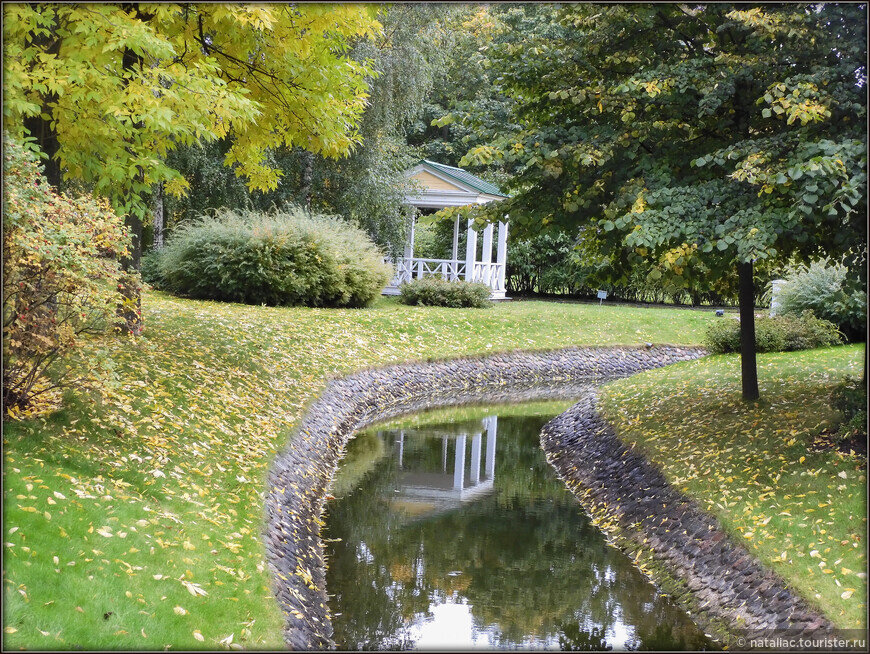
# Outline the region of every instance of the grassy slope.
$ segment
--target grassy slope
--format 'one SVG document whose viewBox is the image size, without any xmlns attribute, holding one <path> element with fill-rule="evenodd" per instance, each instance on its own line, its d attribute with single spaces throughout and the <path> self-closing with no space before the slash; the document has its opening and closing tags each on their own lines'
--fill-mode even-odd
<svg viewBox="0 0 870 654">
<path fill-rule="evenodd" d="M 144 296 L 146 335 L 132 344 L 114 343 L 123 389 L 102 396 L 97 406 L 75 403 L 49 417 L 5 426 L 4 593 L 4 647 L 114 649 L 217 648 L 223 639 L 257 648 L 282 648 L 281 616 L 272 598 L 259 537 L 262 526 L 261 503 L 267 467 L 307 405 L 323 389 L 326 378 L 370 365 L 523 348 L 551 348 L 579 344 L 699 343 L 712 312 L 533 302 L 502 303 L 486 311 L 405 307 L 386 299 L 367 310 L 285 309 L 178 300 L 155 292 Z"/>
<path fill-rule="evenodd" d="M 867 628 L 866 471 L 856 459 L 834 452 L 808 453 L 807 445 L 819 424 L 834 417 L 826 402 L 829 389 L 846 374 L 860 375 L 863 345 L 803 352 L 759 355 L 758 366 L 762 401 L 753 406 L 740 402 L 739 359 L 736 355 L 711 357 L 641 374 L 606 386 L 602 393 L 602 410 L 624 440 L 635 442 L 660 467 L 671 482 L 695 498 L 721 520 L 723 526 L 796 587 L 801 594 L 819 607 L 842 628 Z"/>
</svg>

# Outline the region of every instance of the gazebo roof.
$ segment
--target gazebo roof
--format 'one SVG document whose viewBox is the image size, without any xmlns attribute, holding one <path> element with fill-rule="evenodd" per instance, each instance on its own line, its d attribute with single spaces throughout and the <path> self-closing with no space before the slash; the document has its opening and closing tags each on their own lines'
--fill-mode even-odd
<svg viewBox="0 0 870 654">
<path fill-rule="evenodd" d="M 426 164 L 434 168 L 440 172 L 479 191 L 486 194 L 499 196 L 505 198 L 510 197 L 500 192 L 496 186 L 460 168 L 442 164 L 428 160 L 424 160 L 420 163 Z"/>
<path fill-rule="evenodd" d="M 405 173 L 406 177 L 414 180 L 420 186 L 406 194 L 405 201 L 408 205 L 424 208 L 440 208 L 473 204 L 482 204 L 509 198 L 494 185 L 462 169 L 424 159 Z"/>
</svg>

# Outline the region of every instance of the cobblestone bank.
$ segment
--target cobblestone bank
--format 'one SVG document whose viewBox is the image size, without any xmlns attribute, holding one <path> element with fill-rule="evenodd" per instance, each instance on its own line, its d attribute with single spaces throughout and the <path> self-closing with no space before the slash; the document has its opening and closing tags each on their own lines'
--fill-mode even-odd
<svg viewBox="0 0 870 654">
<path fill-rule="evenodd" d="M 728 537 L 715 518 L 703 511 L 691 500 L 670 486 L 657 468 L 618 439 L 612 429 L 595 411 L 595 395 L 593 391 L 573 407 L 545 425 L 540 439 L 548 460 L 596 523 L 603 528 L 615 545 L 632 556 L 653 579 L 693 614 L 700 625 L 721 640 L 739 644 L 736 635 L 750 629 L 753 633 L 788 630 L 791 636 L 832 633 L 833 626 L 785 586 L 785 582 L 772 571 L 764 569 L 745 548 Z"/>
<path fill-rule="evenodd" d="M 322 396 L 309 408 L 288 448 L 278 456 L 269 474 L 266 502 L 266 529 L 264 537 L 269 564 L 275 580 L 275 592 L 286 619 L 285 640 L 289 648 L 305 650 L 334 648 L 325 584 L 325 571 L 320 530 L 328 489 L 347 442 L 353 433 L 375 422 L 430 408 L 481 402 L 518 401 L 583 395 L 585 385 L 596 384 L 679 361 L 697 358 L 705 353 L 701 348 L 661 347 L 635 348 L 609 348 L 572 348 L 558 351 L 530 353 L 519 352 L 476 358 L 464 358 L 431 363 L 406 364 L 364 371 L 330 382 Z"/>
</svg>

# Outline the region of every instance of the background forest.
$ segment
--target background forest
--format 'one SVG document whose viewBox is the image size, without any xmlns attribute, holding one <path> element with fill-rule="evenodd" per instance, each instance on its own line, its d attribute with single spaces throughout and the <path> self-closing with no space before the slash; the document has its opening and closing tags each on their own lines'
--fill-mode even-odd
<svg viewBox="0 0 870 654">
<path fill-rule="evenodd" d="M 154 108 L 151 115 L 117 108 L 114 136 L 94 122 L 90 147 L 79 147 L 87 121 L 66 124 L 80 101 L 53 76 L 65 72 L 68 82 L 87 74 L 76 57 L 68 57 L 73 73 L 35 62 L 84 37 L 74 34 L 52 42 L 50 11 L 8 21 L 11 43 L 16 32 L 37 34 L 9 72 L 8 123 L 21 123 L 48 158 L 47 178 L 51 186 L 111 196 L 114 209 L 127 215 L 133 236 L 132 267 L 137 269 L 140 252 L 159 247 L 181 224 L 223 208 L 235 211 L 289 210 L 293 207 L 336 216 L 364 230 L 387 254 L 400 251 L 407 227 L 401 200 L 406 184 L 401 172 L 423 158 L 468 169 L 513 196 L 489 211 L 511 214 L 508 291 L 590 297 L 601 287 L 624 301 L 737 304 L 738 265 L 756 303 L 766 302 L 770 279 L 801 273 L 800 265 L 820 260 L 849 269 L 837 300 L 854 316 L 864 312 L 866 181 L 866 34 L 864 5 L 789 5 L 737 10 L 729 5 L 503 5 L 398 4 L 370 9 L 366 19 L 355 10 L 311 11 L 314 21 L 335 21 L 336 30 L 293 49 L 277 41 L 262 50 L 263 66 L 246 69 L 241 57 L 263 28 L 239 10 L 175 16 L 149 10 L 127 15 L 134 38 L 111 28 L 107 37 L 95 16 L 68 16 L 91 26 L 94 40 L 117 39 L 106 47 L 124 54 L 121 78 L 111 79 L 105 92 L 122 90 L 131 107 L 148 99 L 125 76 L 139 67 L 142 85 L 167 108 L 184 101 L 191 115 Z M 219 76 L 190 81 L 211 86 L 213 110 L 195 110 L 165 81 L 178 74 L 176 63 L 193 57 L 217 57 Z M 423 220 L 416 239 L 420 256 L 445 256 L 455 209 Z M 302 54 L 324 72 L 312 81 L 283 65 Z M 252 42 L 222 43 L 224 29 L 249 30 Z M 166 22 L 166 43 L 158 47 L 147 35 L 162 22 Z M 221 95 L 223 84 L 248 86 L 230 101 Z M 483 209 L 474 216 L 482 221 L 495 219 Z M 131 169 L 140 171 L 129 184 L 122 181 Z M 254 98 L 268 111 L 257 117 Z M 95 160 L 120 162 L 94 168 Z"/>
<path fill-rule="evenodd" d="M 178 148 L 167 161 L 190 181 L 190 192 L 180 199 L 154 193 L 164 218 L 146 233 L 145 243 L 158 242 L 178 224 L 216 208 L 257 209 L 295 205 L 340 216 L 364 229 L 386 251 L 398 251 L 405 237 L 402 171 L 423 158 L 465 168 L 511 193 L 512 231 L 508 273 L 509 292 L 593 297 L 598 287 L 625 301 L 736 305 L 738 276 L 727 273 L 744 245 L 758 249 L 753 272 L 756 303 L 769 300 L 769 280 L 796 273 L 801 261 L 829 256 L 863 274 L 862 228 L 865 145 L 863 141 L 865 68 L 860 60 L 865 37 L 859 6 L 817 9 L 795 6 L 737 17 L 726 5 L 690 11 L 677 6 L 613 8 L 494 5 L 394 5 L 379 14 L 384 33 L 375 40 L 360 39 L 350 55 L 371 67 L 370 94 L 359 126 L 360 142 L 349 157 L 336 159 L 299 148 L 276 148 L 267 154 L 282 174 L 274 191 L 251 190 L 237 171 L 223 165 L 230 143 L 226 140 Z M 687 230 L 667 230 L 675 216 L 699 216 L 715 224 L 723 212 L 750 215 L 747 229 L 718 240 Z M 451 220 L 425 220 L 416 236 L 420 256 L 443 257 L 450 243 Z M 650 208 L 643 236 L 624 237 L 638 202 Z M 850 230 L 838 230 L 829 215 L 848 222 Z M 863 279 L 854 279 L 847 295 L 867 285 Z M 814 228 L 793 228 L 811 214 Z M 773 62 L 768 52 L 771 41 L 781 43 Z M 719 203 L 728 193 L 734 207 Z M 771 239 L 784 245 L 771 251 Z M 816 47 L 804 49 L 805 36 Z"/>
</svg>

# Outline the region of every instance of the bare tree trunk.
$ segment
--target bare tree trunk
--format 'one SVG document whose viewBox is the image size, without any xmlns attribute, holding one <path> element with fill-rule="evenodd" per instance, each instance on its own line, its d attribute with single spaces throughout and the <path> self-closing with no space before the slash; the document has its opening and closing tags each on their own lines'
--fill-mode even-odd
<svg viewBox="0 0 870 654">
<path fill-rule="evenodd" d="M 738 262 L 738 297 L 740 321 L 742 394 L 744 401 L 756 401 L 759 397 L 757 371 L 754 314 L 755 294 L 753 276 L 753 263 L 749 262 Z M 738 80 L 735 89 L 735 118 L 737 131 L 746 138 L 750 137 L 749 122 L 751 94 L 750 81 L 744 78 Z"/>
<path fill-rule="evenodd" d="M 164 217 L 164 184 L 161 182 L 155 186 L 153 196 L 153 246 L 155 250 L 161 249 L 164 244 L 164 228 L 165 224 Z"/>
<path fill-rule="evenodd" d="M 141 302 L 141 286 L 138 272 L 141 267 L 143 224 L 142 217 L 134 211 L 128 211 L 124 218 L 131 234 L 131 246 L 129 256 L 121 258 L 121 266 L 125 274 L 119 285 L 121 300 L 117 313 L 119 319 L 118 328 L 128 334 L 139 335 L 142 331 Z M 125 48 L 122 57 L 122 67 L 124 71 L 135 71 L 143 66 L 143 57 L 129 48 Z M 141 11 L 138 3 L 121 5 L 126 13 L 135 15 L 140 21 L 147 22 L 154 16 Z M 144 171 L 140 167 L 136 173 L 139 182 L 144 181 Z"/>
<path fill-rule="evenodd" d="M 867 385 L 867 378 L 868 356 L 868 343 L 865 339 L 864 348 L 864 360 L 862 376 L 862 383 L 866 391 Z"/>
<path fill-rule="evenodd" d="M 754 312 L 754 297 L 753 266 L 752 262 L 738 263 L 738 290 L 740 325 L 740 346 L 741 360 L 742 394 L 743 399 L 747 401 L 756 401 L 759 397 L 759 392 L 757 375 Z"/>
<path fill-rule="evenodd" d="M 303 169 L 302 170 L 302 195 L 305 207 L 310 212 L 311 208 L 313 175 L 314 153 L 303 149 L 302 154 Z"/>
<path fill-rule="evenodd" d="M 48 156 L 44 163 L 44 170 L 46 181 L 56 192 L 60 192 L 61 178 L 61 171 L 60 162 L 57 156 L 59 145 L 56 130 L 51 127 L 51 116 L 54 110 L 53 105 L 59 100 L 56 93 L 46 93 L 41 102 L 40 114 L 24 118 L 23 125 L 31 137 L 35 138 L 39 149 Z M 48 54 L 58 55 L 60 51 L 60 39 L 56 38 L 53 33 L 57 26 L 53 25 L 49 30 L 49 34 L 33 33 L 31 35 L 33 45 L 43 50 Z"/>
</svg>

